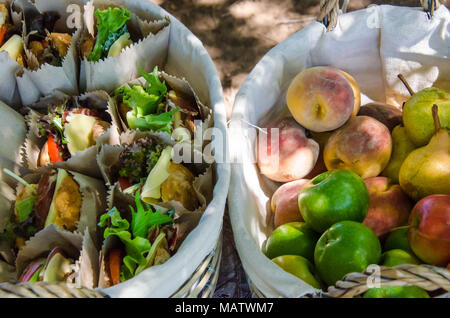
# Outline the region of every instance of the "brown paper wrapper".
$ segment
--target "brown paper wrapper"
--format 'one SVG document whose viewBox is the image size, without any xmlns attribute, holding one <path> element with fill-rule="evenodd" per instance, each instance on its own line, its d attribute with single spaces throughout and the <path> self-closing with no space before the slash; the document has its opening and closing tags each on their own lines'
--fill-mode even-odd
<svg viewBox="0 0 450 318">
<path fill-rule="evenodd" d="M 44 98 L 29 107 L 30 111 L 26 118 L 28 124 L 29 130 L 23 149 L 24 156 L 23 160 L 25 164 L 29 169 L 34 170 L 38 169 L 38 164 L 40 152 L 46 141 L 44 138 L 40 138 L 37 124 L 42 114 L 46 114 L 49 105 L 57 105 L 63 103 L 71 98 L 74 98 L 75 105 L 81 106 L 83 104 L 87 104 L 90 108 L 105 111 L 110 115 L 107 106 L 108 94 L 103 91 L 87 93 L 78 97 L 70 97 L 60 92 L 54 92 L 54 94 Z M 119 144 L 119 136 L 117 127 L 112 123 L 111 127 L 101 136 L 97 139 L 96 144 L 82 151 L 77 152 L 66 161 L 57 163 L 52 166 L 78 172 L 96 178 L 101 178 L 101 174 L 99 168 L 96 163 L 96 156 L 102 144 Z"/>
<path fill-rule="evenodd" d="M 54 225 L 50 225 L 38 233 L 28 241 L 18 254 L 16 261 L 16 269 L 17 277 L 19 277 L 29 263 L 39 257 L 47 257 L 49 252 L 56 247 L 60 247 L 66 254 L 66 256 L 71 258 L 75 261 L 74 266 L 75 273 L 74 278 L 74 285 L 77 287 L 96 288 L 98 280 L 98 253 L 88 231 L 83 236 L 78 233 L 71 233 L 61 229 Z"/>
<path fill-rule="evenodd" d="M 12 107 L 16 109 L 20 108 L 20 97 L 17 85 L 16 78 L 16 74 L 21 70 L 21 66 L 17 62 L 12 60 L 7 52 L 3 51 L 5 52 L 0 52 L 0 100 L 4 101 Z M 12 24 L 15 26 L 20 27 L 22 24 L 22 11 L 20 7 L 12 5 L 13 0 L 0 0 L 0 4 L 4 4 L 10 9 Z"/>
<path fill-rule="evenodd" d="M 26 132 L 26 127 L 25 120 L 22 115 L 21 115 L 7 105 L 0 101 L 0 126 L 2 131 L 1 135 L 3 139 L 2 145 L 0 148 L 0 176 L 2 176 L 0 180 L 4 180 L 1 169 L 6 168 L 17 173 L 19 172 L 22 161 L 22 157 L 21 148 L 25 140 Z"/>
<path fill-rule="evenodd" d="M 121 54 L 116 57 L 106 58 L 97 62 L 91 62 L 83 58 L 80 65 L 80 89 L 84 91 L 103 90 L 111 92 L 122 85 L 139 77 L 137 65 L 139 65 L 145 70 L 151 70 L 155 65 L 162 66 L 166 59 L 168 48 L 168 43 L 170 31 L 170 22 L 168 18 L 160 17 L 155 17 L 155 21 L 150 22 L 140 19 L 133 11 L 128 3 L 122 6 L 130 10 L 132 14 L 132 18 L 127 25 L 131 34 L 132 38 L 137 36 L 142 39 L 122 50 Z M 121 6 L 122 1 L 89 1 L 84 8 L 84 26 L 85 24 L 84 37 L 88 32 L 92 35 L 95 35 L 96 24 L 94 15 L 95 9 L 105 9 L 109 7 L 114 7 Z"/>
</svg>

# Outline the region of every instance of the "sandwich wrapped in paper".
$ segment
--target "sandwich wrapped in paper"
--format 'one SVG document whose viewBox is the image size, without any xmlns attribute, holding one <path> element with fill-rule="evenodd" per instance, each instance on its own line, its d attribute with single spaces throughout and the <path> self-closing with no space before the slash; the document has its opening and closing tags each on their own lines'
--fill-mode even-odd
<svg viewBox="0 0 450 318">
<path fill-rule="evenodd" d="M 213 179 L 211 166 L 200 164 L 186 164 L 182 162 L 178 163 L 173 160 L 174 150 L 178 147 L 166 135 L 147 132 L 129 131 L 121 135 L 121 144 L 117 146 L 103 145 L 97 158 L 103 176 L 109 186 L 118 185 L 121 191 L 132 197 L 139 190 L 141 199 L 145 202 L 159 207 L 169 202 L 189 211 L 204 210 L 212 195 L 212 189 Z"/>
<path fill-rule="evenodd" d="M 81 59 L 80 78 L 80 89 L 88 91 L 103 89 L 109 92 L 138 77 L 138 64 L 146 70 L 150 69 L 155 65 L 162 65 L 166 56 L 170 25 L 169 20 L 163 17 L 151 17 L 155 19 L 150 22 L 133 13 L 132 6 L 123 5 L 119 2 L 90 0 L 84 7 L 84 26 L 79 45 Z"/>
<path fill-rule="evenodd" d="M 24 24 L 23 33 L 25 58 L 24 69 L 17 76 L 17 81 L 22 104 L 27 105 L 35 102 L 41 97 L 50 94 L 55 90 L 59 90 L 69 94 L 78 94 L 78 57 L 76 48 L 81 32 L 82 25 L 75 26 L 67 22 L 67 6 L 73 2 L 61 1 L 67 5 L 61 7 L 61 3 L 56 4 L 52 1 L 39 1 L 34 4 L 28 1 L 16 1 L 23 8 L 24 16 Z"/>
<path fill-rule="evenodd" d="M 104 185 L 102 181 L 73 172 L 62 169 L 55 169 L 45 168 L 36 173 L 27 175 L 22 178 L 4 170 L 18 181 L 17 195 L 8 210 L 5 206 L 0 212 L 4 221 L 2 232 L 0 232 L 0 242 L 7 242 L 12 252 L 16 252 L 23 248 L 27 240 L 43 229 L 53 224 L 66 231 L 84 234 L 88 229 L 92 237 L 96 241 L 96 229 L 97 217 L 105 211 L 106 194 Z"/>
<path fill-rule="evenodd" d="M 114 97 L 110 101 L 110 111 L 117 126 L 124 132 L 130 130 L 134 130 L 160 132 L 165 132 L 172 136 L 177 141 L 190 140 L 194 139 L 196 133 L 200 127 L 208 128 L 212 124 L 211 117 L 211 110 L 202 104 L 187 81 L 169 75 L 164 72 L 158 72 L 158 67 L 155 67 L 152 73 L 148 73 L 138 66 L 139 72 L 142 77 L 117 89 L 114 93 Z"/>
<path fill-rule="evenodd" d="M 62 230 L 56 226 L 52 225 L 41 231 L 35 236 L 22 248 L 17 257 L 16 266 L 17 282 L 24 283 L 46 282 L 53 283 L 61 282 L 78 287 L 95 288 L 98 282 L 98 252 L 87 230 L 83 236 L 78 233 L 72 233 Z"/>
<path fill-rule="evenodd" d="M 79 97 L 71 97 L 61 93 L 55 93 L 30 106 L 27 118 L 29 130 L 24 147 L 25 162 L 28 168 L 34 170 L 40 167 L 54 165 L 95 177 L 100 177 L 100 173 L 96 164 L 96 155 L 101 144 L 119 144 L 118 130 L 113 123 L 107 108 L 108 96 L 105 92 L 99 91 L 85 94 Z"/>
<path fill-rule="evenodd" d="M 0 78 L 2 79 L 0 82 L 0 99 L 12 106 L 16 107 L 20 105 L 20 97 L 16 81 L 16 73 L 20 71 L 25 59 L 23 47 L 22 30 L 23 26 L 22 19 L 22 11 L 18 8 L 13 6 L 12 0 L 0 0 Z"/>
<path fill-rule="evenodd" d="M 99 288 L 105 288 L 113 286 L 137 276 L 147 268 L 163 264 L 174 255 L 186 236 L 198 223 L 201 217 L 202 212 L 178 213 L 175 207 L 156 208 L 140 200 L 139 190 L 135 195 L 134 200 L 129 196 L 125 196 L 116 185 L 109 198 L 111 209 L 100 217 L 99 227 L 103 229 L 104 242 L 100 254 Z"/>
</svg>

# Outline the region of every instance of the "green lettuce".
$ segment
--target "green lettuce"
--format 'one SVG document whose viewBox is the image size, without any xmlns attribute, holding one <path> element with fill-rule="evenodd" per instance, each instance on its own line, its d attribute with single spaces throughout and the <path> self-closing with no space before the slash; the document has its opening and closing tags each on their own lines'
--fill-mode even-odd
<svg viewBox="0 0 450 318">
<path fill-rule="evenodd" d="M 163 101 L 167 92 L 167 87 L 164 81 L 161 82 L 158 75 L 158 67 L 155 67 L 152 73 L 146 73 L 139 65 L 138 68 L 141 76 L 146 80 L 146 84 L 142 85 L 125 86 L 115 91 L 116 96 L 121 95 L 124 103 L 131 108 L 126 117 L 129 129 L 138 129 L 142 131 L 151 131 L 171 133 L 174 120 L 174 114 L 180 110 L 174 109 L 166 113 Z"/>
<path fill-rule="evenodd" d="M 127 9 L 113 8 L 109 8 L 105 10 L 96 10 L 95 15 L 97 19 L 97 39 L 93 50 L 87 60 L 95 62 L 108 55 L 109 50 L 114 43 L 123 35 L 128 32 L 126 24 L 131 17 L 131 13 Z"/>
<path fill-rule="evenodd" d="M 153 212 L 151 206 L 147 204 L 143 205 L 140 199 L 140 191 L 135 195 L 136 210 L 130 206 L 132 213 L 131 225 L 127 220 L 122 218 L 119 211 L 115 207 L 100 217 L 100 221 L 98 225 L 106 228 L 104 232 L 104 238 L 111 236 L 117 236 L 125 246 L 126 255 L 123 259 L 123 264 L 121 268 L 121 280 L 125 281 L 135 276 L 136 269 L 147 264 L 146 256 L 150 251 L 152 246 L 148 238 L 149 233 L 157 226 L 173 222 L 173 218 L 167 215 L 161 214 L 160 211 Z"/>
</svg>

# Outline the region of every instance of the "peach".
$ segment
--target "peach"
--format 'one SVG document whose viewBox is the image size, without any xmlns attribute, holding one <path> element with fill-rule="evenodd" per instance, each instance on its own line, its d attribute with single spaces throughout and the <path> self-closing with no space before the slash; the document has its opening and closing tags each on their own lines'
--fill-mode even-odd
<svg viewBox="0 0 450 318">
<path fill-rule="evenodd" d="M 301 179 L 313 169 L 317 161 L 319 153 L 319 145 L 314 140 L 307 138 L 304 128 L 299 125 L 292 117 L 287 117 L 282 119 L 269 123 L 265 132 L 259 132 L 257 146 L 257 162 L 261 172 L 265 176 L 270 179 L 279 182 L 288 182 Z"/>
<path fill-rule="evenodd" d="M 373 118 L 365 116 L 360 116 L 356 117 L 352 117 L 345 126 L 334 132 L 328 141 L 324 151 L 324 160 L 328 170 L 339 169 L 345 169 L 352 170 L 364 179 L 377 176 L 380 174 L 387 165 L 390 159 L 392 150 L 392 141 L 390 133 L 386 126 Z"/>
<path fill-rule="evenodd" d="M 286 183 L 278 188 L 273 195 L 271 201 L 271 208 L 274 215 L 274 224 L 275 228 L 287 223 L 296 222 L 302 222 L 303 220 L 299 210 L 298 203 L 298 195 L 301 189 L 310 181 L 306 179 L 302 179 Z"/>
<path fill-rule="evenodd" d="M 311 132 L 312 138 L 318 143 L 320 147 L 320 151 L 318 159 L 316 164 L 312 171 L 307 175 L 303 178 L 308 179 L 312 179 L 321 174 L 327 171 L 323 156 L 323 151 L 327 142 L 329 138 L 332 134 L 332 132 L 325 132 L 319 133 Z"/>
<path fill-rule="evenodd" d="M 291 83 L 287 92 L 287 104 L 290 111 L 296 121 L 309 130 L 316 132 L 322 132 L 334 130 L 344 125 L 351 116 L 356 116 L 360 108 L 361 98 L 360 90 L 354 78 L 342 70 L 330 67 L 320 66 L 307 69 L 297 75 Z"/>
<path fill-rule="evenodd" d="M 388 104 L 380 103 L 371 103 L 361 107 L 359 111 L 358 116 L 368 116 L 373 118 L 379 121 L 384 124 L 388 128 L 391 133 L 394 128 L 402 123 L 402 111 L 398 108 L 394 106 Z"/>
<path fill-rule="evenodd" d="M 383 236 L 388 233 L 394 228 L 407 224 L 410 212 L 413 206 L 408 197 L 402 190 L 400 186 L 392 184 L 391 180 L 385 177 L 372 177 L 364 180 L 369 193 L 370 200 L 369 203 L 369 209 L 366 217 L 362 223 L 372 229 L 375 234 L 379 237 Z"/>
</svg>

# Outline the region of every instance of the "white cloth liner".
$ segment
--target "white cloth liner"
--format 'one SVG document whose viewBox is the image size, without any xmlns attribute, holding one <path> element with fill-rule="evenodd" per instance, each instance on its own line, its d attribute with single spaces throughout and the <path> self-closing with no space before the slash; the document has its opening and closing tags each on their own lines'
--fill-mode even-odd
<svg viewBox="0 0 450 318">
<path fill-rule="evenodd" d="M 331 65 L 342 69 L 354 76 L 361 88 L 363 104 L 372 101 L 389 102 L 398 106 L 410 96 L 396 76 L 402 73 L 415 91 L 434 85 L 450 91 L 450 12 L 443 4 L 430 21 L 422 8 L 411 8 L 383 5 L 376 6 L 342 15 L 335 30 L 328 33 L 322 24 L 313 22 L 274 48 L 258 63 L 241 88 L 236 98 L 229 130 L 230 150 L 232 161 L 232 174 L 228 201 L 231 220 L 237 249 L 250 281 L 267 297 L 298 297 L 317 290 L 277 266 L 260 252 L 262 244 L 272 230 L 266 208 L 274 189 L 266 189 L 263 185 L 270 184 L 260 175 L 254 162 L 255 145 L 256 135 L 247 135 L 244 129 L 257 124 L 272 108 L 283 109 L 285 105 L 285 92 L 292 79 L 301 71 L 312 66 Z"/>
<path fill-rule="evenodd" d="M 222 223 L 230 175 L 230 166 L 226 163 L 218 163 L 216 171 L 217 181 L 214 190 L 214 196 L 196 228 L 191 232 L 175 255 L 162 265 L 151 267 L 133 279 L 102 291 L 113 297 L 169 297 L 177 291 L 192 275 L 196 269 L 216 245 L 222 228 Z M 162 16 L 169 15 L 172 24 L 170 33 L 168 58 L 165 68 L 165 72 L 187 80 L 193 88 L 202 102 L 213 107 L 215 126 L 226 138 L 226 115 L 221 83 L 216 69 L 209 55 L 198 38 L 193 35 L 187 28 L 174 17 L 158 6 L 149 1 L 142 1 L 142 8 L 151 13 Z M 224 154 L 228 151 L 226 143 L 222 149 L 216 149 L 218 155 Z"/>
</svg>

